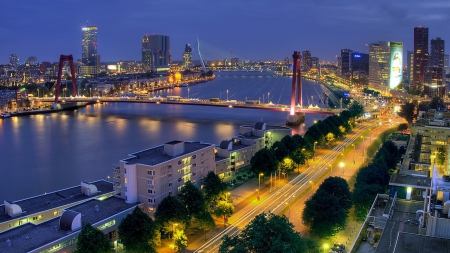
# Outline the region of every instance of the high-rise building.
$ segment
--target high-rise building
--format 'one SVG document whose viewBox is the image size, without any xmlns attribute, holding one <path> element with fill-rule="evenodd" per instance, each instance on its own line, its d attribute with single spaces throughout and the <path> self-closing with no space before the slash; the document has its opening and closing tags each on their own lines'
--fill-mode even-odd
<svg viewBox="0 0 450 253">
<path fill-rule="evenodd" d="M 309 51 L 303 51 L 302 54 L 302 62 L 303 66 L 302 66 L 305 71 L 309 71 L 311 69 L 312 65 L 312 61 L 311 52 Z"/>
<path fill-rule="evenodd" d="M 289 57 L 286 57 L 284 61 L 285 66 L 286 65 L 290 65 L 290 61 Z"/>
<path fill-rule="evenodd" d="M 377 43 L 370 43 L 369 46 L 369 88 L 381 91 L 385 91 L 388 86 L 389 72 L 390 62 L 389 60 L 390 56 L 390 52 L 389 43 L 381 41 Z"/>
<path fill-rule="evenodd" d="M 426 68 L 428 64 L 428 28 L 422 27 L 414 27 L 414 59 L 413 63 L 414 67 L 413 72 L 413 83 L 412 88 L 416 90 L 423 90 L 423 84 L 425 80 L 425 74 Z"/>
<path fill-rule="evenodd" d="M 312 61 L 310 62 L 312 62 L 311 67 L 314 68 L 319 69 L 319 64 L 320 66 L 319 62 L 319 58 L 317 57 L 312 57 Z"/>
<path fill-rule="evenodd" d="M 164 71 L 169 69 L 170 57 L 171 59 L 170 50 L 170 38 L 169 36 L 161 35 L 152 35 L 148 36 L 148 48 L 146 49 L 150 49 L 152 53 L 153 60 L 153 64 L 152 69 L 155 71 Z"/>
<path fill-rule="evenodd" d="M 344 75 L 348 74 L 350 71 L 350 53 L 354 51 L 351 50 L 349 49 L 342 49 L 341 52 L 341 74 Z"/>
<path fill-rule="evenodd" d="M 100 66 L 100 62 L 98 62 L 97 45 L 98 47 L 97 34 L 98 29 L 97 26 L 91 26 L 82 27 L 82 63 L 83 65 L 81 69 L 80 74 L 88 75 L 95 74 L 99 73 Z"/>
<path fill-rule="evenodd" d="M 445 73 L 448 74 L 450 70 L 449 67 L 449 62 L 450 64 L 449 59 L 449 54 L 444 54 L 444 65 Z"/>
<path fill-rule="evenodd" d="M 413 73 L 414 65 L 413 67 L 414 57 L 414 52 L 409 50 L 407 52 L 407 69 L 405 77 L 404 75 L 404 80 L 410 85 L 410 89 L 413 79 Z"/>
<path fill-rule="evenodd" d="M 11 66 L 17 66 L 18 60 L 18 56 L 15 54 L 10 54 L 9 58 L 9 62 Z"/>
<path fill-rule="evenodd" d="M 424 84 L 424 93 L 431 97 L 437 96 L 442 97 L 445 95 L 445 79 L 444 74 L 445 76 L 444 63 L 444 49 L 445 45 L 444 41 L 439 37 L 436 39 L 432 39 L 430 45 L 430 53 L 428 65 L 426 69 Z"/>
<path fill-rule="evenodd" d="M 28 58 L 28 63 L 33 64 L 37 64 L 37 57 L 35 56 L 31 56 L 29 57 Z"/>
<path fill-rule="evenodd" d="M 357 52 L 354 52 L 350 53 L 350 72 L 351 76 L 350 77 L 352 81 L 356 82 L 361 85 L 367 85 L 368 81 L 369 69 L 369 54 L 361 53 Z"/>
<path fill-rule="evenodd" d="M 147 72 L 153 71 L 154 62 L 153 61 L 153 55 L 152 51 L 150 47 L 150 39 L 148 34 L 146 34 L 142 39 L 142 51 L 141 49 L 142 57 L 142 63 L 144 71 Z"/>
<path fill-rule="evenodd" d="M 185 69 L 189 69 L 191 67 L 192 63 L 192 48 L 190 44 L 186 44 L 185 47 L 185 49 L 183 55 L 183 66 Z"/>
</svg>

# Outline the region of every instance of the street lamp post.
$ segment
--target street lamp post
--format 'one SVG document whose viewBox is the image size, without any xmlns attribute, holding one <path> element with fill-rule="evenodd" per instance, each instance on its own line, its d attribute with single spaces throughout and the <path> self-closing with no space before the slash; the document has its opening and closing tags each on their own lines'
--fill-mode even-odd
<svg viewBox="0 0 450 253">
<path fill-rule="evenodd" d="M 286 205 L 288 205 L 288 221 L 290 221 L 290 202 L 285 202 Z"/>
<path fill-rule="evenodd" d="M 190 89 L 188 86 L 188 98 L 189 100 L 189 95 Z"/>
<path fill-rule="evenodd" d="M 315 155 L 316 145 L 318 142 L 316 141 L 314 142 L 313 151 L 314 151 L 313 160 L 315 159 Z"/>
<path fill-rule="evenodd" d="M 313 192 L 314 190 L 314 183 L 311 179 L 309 182 L 310 183 L 312 188 L 311 188 Z"/>
<path fill-rule="evenodd" d="M 228 100 L 228 90 L 226 90 L 227 92 L 227 102 Z"/>
<path fill-rule="evenodd" d="M 270 103 L 270 92 L 268 92 L 268 103 Z"/>
<path fill-rule="evenodd" d="M 342 169 L 342 176 L 344 173 L 344 167 L 346 165 L 342 162 L 340 162 L 339 165 Z"/>
<path fill-rule="evenodd" d="M 258 179 L 259 186 L 258 189 L 258 195 L 257 199 L 260 200 L 260 180 L 261 176 L 265 175 L 262 173 L 260 173 Z"/>
</svg>

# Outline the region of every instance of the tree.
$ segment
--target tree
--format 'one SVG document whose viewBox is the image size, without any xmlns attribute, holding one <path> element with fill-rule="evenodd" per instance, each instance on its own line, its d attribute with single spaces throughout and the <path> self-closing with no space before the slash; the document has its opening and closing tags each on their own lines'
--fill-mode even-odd
<svg viewBox="0 0 450 253">
<path fill-rule="evenodd" d="M 155 224 L 151 218 L 146 214 L 138 207 L 136 207 L 131 214 L 129 214 L 123 219 L 118 228 L 118 233 L 121 240 L 127 251 L 134 252 L 156 252 L 153 247 L 152 242 L 156 237 L 156 228 Z"/>
<path fill-rule="evenodd" d="M 278 165 L 278 161 L 273 152 L 271 149 L 264 148 L 255 153 L 255 155 L 251 158 L 250 162 L 251 166 L 251 171 L 255 173 L 256 174 L 265 173 L 263 174 L 268 175 L 273 172 L 276 171 Z"/>
<path fill-rule="evenodd" d="M 358 103 L 359 102 L 354 101 L 349 108 L 349 112 L 351 113 L 351 117 L 353 118 L 357 118 L 362 116 L 364 113 L 364 107 Z"/>
<path fill-rule="evenodd" d="M 346 180 L 340 177 L 327 177 L 323 182 L 320 186 L 319 185 L 318 191 L 324 191 L 328 194 L 335 196 L 338 200 L 340 207 L 341 208 L 348 211 L 352 206 L 352 196 L 350 191 L 349 186 Z"/>
<path fill-rule="evenodd" d="M 297 164 L 298 169 L 299 169 L 299 165 L 301 165 L 305 164 L 307 160 L 307 156 L 306 156 L 305 152 L 304 152 L 299 148 L 297 148 L 297 149 L 290 153 L 289 157 L 290 157 L 295 164 Z"/>
<path fill-rule="evenodd" d="M 405 104 L 401 105 L 401 109 L 398 113 L 399 116 L 404 118 L 408 123 L 410 125 L 411 125 L 413 120 L 415 117 L 415 103 L 406 102 Z"/>
<path fill-rule="evenodd" d="M 212 171 L 210 171 L 204 180 L 203 189 L 205 193 L 205 199 L 208 204 L 214 204 L 221 200 L 228 190 L 226 183 L 222 182 L 218 175 L 217 175 Z"/>
<path fill-rule="evenodd" d="M 445 147 L 438 147 L 436 156 L 435 161 L 436 164 L 440 165 L 444 165 L 446 158 L 446 151 Z"/>
<path fill-rule="evenodd" d="M 166 196 L 161 202 L 158 206 L 155 215 L 155 221 L 158 227 L 164 231 L 169 233 L 169 231 L 174 232 L 175 224 L 179 226 L 184 227 L 188 225 L 189 221 L 189 217 L 187 208 L 174 196 Z"/>
<path fill-rule="evenodd" d="M 180 251 L 186 249 L 188 245 L 188 239 L 183 230 L 179 230 L 177 229 L 174 235 L 174 242 L 175 242 L 174 246 L 176 251 Z"/>
<path fill-rule="evenodd" d="M 272 145 L 271 149 L 273 153 L 278 161 L 282 161 L 284 158 L 288 156 L 289 152 L 289 151 L 282 142 L 277 141 Z"/>
<path fill-rule="evenodd" d="M 198 227 L 199 228 L 204 230 L 205 242 L 206 240 L 206 230 L 208 230 L 212 229 L 216 226 L 215 222 L 210 213 L 206 211 L 203 211 L 194 215 L 194 225 L 195 223 Z"/>
<path fill-rule="evenodd" d="M 230 203 L 226 201 L 220 201 L 215 208 L 213 213 L 214 213 L 215 216 L 224 218 L 224 226 L 226 226 L 226 218 L 230 216 L 234 213 L 234 206 Z"/>
<path fill-rule="evenodd" d="M 398 131 L 404 131 L 408 129 L 408 124 L 404 123 L 402 123 L 398 125 Z"/>
<path fill-rule="evenodd" d="M 109 241 L 106 237 L 104 233 L 96 228 L 92 227 L 93 226 L 89 223 L 83 227 L 78 237 L 76 245 L 76 253 L 102 253 L 113 252 L 111 243 Z"/>
<path fill-rule="evenodd" d="M 304 137 L 298 134 L 296 134 L 292 136 L 292 140 L 293 140 L 296 146 L 296 149 L 300 148 L 300 149 L 304 147 L 306 144 L 306 142 L 304 138 L 302 138 Z"/>
<path fill-rule="evenodd" d="M 288 221 L 287 216 L 278 216 L 271 213 L 267 214 L 263 213 L 256 216 L 240 233 L 233 237 L 225 235 L 219 249 L 219 253 L 258 253 L 262 252 L 269 253 L 285 253 L 308 252 L 307 243 L 301 238 L 299 233 L 293 230 L 294 225 Z"/>
<path fill-rule="evenodd" d="M 329 194 L 325 191 L 317 191 L 313 196 L 306 201 L 306 204 L 302 214 L 303 218 L 303 224 L 307 226 L 316 234 L 321 237 L 327 237 L 332 236 L 344 229 L 346 224 L 346 220 L 348 215 L 347 211 L 340 207 L 339 199 L 335 196 Z"/>
<path fill-rule="evenodd" d="M 429 109 L 435 109 L 439 110 L 441 108 L 446 108 L 444 101 L 440 98 L 438 97 L 434 97 L 429 103 L 428 105 Z"/>
<path fill-rule="evenodd" d="M 296 167 L 296 165 L 293 160 L 289 157 L 285 157 L 279 164 L 279 169 L 282 173 L 287 174 L 291 174 L 289 173 L 293 172 Z"/>
<path fill-rule="evenodd" d="M 286 147 L 289 152 L 293 152 L 297 147 L 296 142 L 291 135 L 287 135 L 281 139 L 281 143 Z"/>
<path fill-rule="evenodd" d="M 185 205 L 188 211 L 190 217 L 205 210 L 205 203 L 203 194 L 191 181 L 187 181 L 181 190 L 179 196 L 180 201 Z"/>
</svg>

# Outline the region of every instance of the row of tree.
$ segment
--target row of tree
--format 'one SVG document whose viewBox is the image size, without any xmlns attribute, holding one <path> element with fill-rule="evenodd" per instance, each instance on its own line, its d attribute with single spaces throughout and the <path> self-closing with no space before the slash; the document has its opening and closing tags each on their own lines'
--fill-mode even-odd
<svg viewBox="0 0 450 253">
<path fill-rule="evenodd" d="M 388 141 L 383 143 L 383 144 L 374 157 L 370 164 L 361 168 L 360 169 L 357 175 L 356 181 L 353 192 L 353 200 L 355 207 L 355 214 L 358 220 L 364 220 L 377 194 L 386 192 L 389 183 L 390 175 L 396 167 L 401 158 L 401 154 L 398 148 L 392 141 Z"/>
<path fill-rule="evenodd" d="M 252 173 L 261 174 L 268 175 L 277 171 L 288 174 L 294 171 L 298 166 L 306 163 L 308 158 L 312 158 L 315 150 L 315 145 L 325 144 L 330 145 L 336 140 L 344 137 L 351 131 L 355 124 L 355 119 L 364 113 L 363 107 L 356 102 L 353 102 L 349 109 L 343 111 L 338 115 L 331 116 L 322 121 L 318 121 L 307 130 L 303 137 L 297 134 L 293 136 L 286 135 L 281 141 L 277 141 L 269 148 L 265 148 L 258 151 L 250 160 Z"/>
<path fill-rule="evenodd" d="M 315 194 L 308 199 L 305 204 L 305 208 L 302 215 L 303 219 L 303 224 L 309 227 L 311 231 L 321 237 L 333 236 L 345 228 L 349 210 L 352 206 L 352 195 L 346 180 L 339 177 L 329 177 L 321 184 Z"/>
<path fill-rule="evenodd" d="M 427 111 L 430 109 L 436 109 L 438 110 L 442 108 L 446 108 L 446 106 L 444 100 L 438 97 L 434 97 L 430 102 L 423 102 L 419 103 L 415 100 L 410 102 L 405 103 L 400 106 L 400 110 L 398 113 L 399 116 L 404 118 L 408 123 L 410 125 L 411 125 L 413 120 L 417 117 L 417 110 L 423 111 Z"/>
<path fill-rule="evenodd" d="M 155 222 L 137 206 L 131 214 L 129 214 L 123 219 L 118 228 L 119 237 L 127 252 L 156 252 L 155 247 L 160 245 L 161 234 L 173 235 L 174 243 L 174 249 L 179 250 L 183 249 L 187 247 L 187 238 L 183 230 L 193 222 L 199 228 L 205 231 L 215 227 L 215 222 L 212 215 L 225 219 L 233 214 L 234 208 L 229 197 L 226 184 L 213 172 L 209 172 L 204 180 L 204 184 L 203 191 L 196 187 L 191 181 L 187 181 L 182 188 L 178 197 L 172 196 L 168 196 L 163 199 L 159 205 L 155 213 Z M 93 252 L 95 253 L 112 252 L 112 246 L 109 241 L 101 231 L 88 224 L 83 227 L 77 242 L 77 253 Z"/>
</svg>

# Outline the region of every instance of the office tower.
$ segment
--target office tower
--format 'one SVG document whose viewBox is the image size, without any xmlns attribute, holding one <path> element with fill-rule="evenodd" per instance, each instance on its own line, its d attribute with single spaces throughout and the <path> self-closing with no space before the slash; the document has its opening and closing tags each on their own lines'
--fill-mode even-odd
<svg viewBox="0 0 450 253">
<path fill-rule="evenodd" d="M 312 61 L 311 52 L 309 51 L 303 51 L 302 54 L 302 66 L 305 71 L 309 71 L 311 69 L 312 65 Z"/>
<path fill-rule="evenodd" d="M 18 56 L 15 54 L 10 54 L 9 58 L 9 62 L 11 66 L 17 66 L 18 60 Z"/>
<path fill-rule="evenodd" d="M 319 62 L 319 58 L 317 57 L 312 57 L 312 62 L 311 60 L 312 64 L 311 63 L 312 67 L 313 68 L 319 69 L 319 64 L 320 66 Z"/>
<path fill-rule="evenodd" d="M 442 98 L 445 94 L 445 86 L 444 77 L 445 73 L 444 68 L 444 48 L 445 44 L 443 40 L 439 37 L 436 39 L 432 39 L 430 45 L 430 52 L 428 65 L 426 69 L 424 87 L 424 93 L 430 97 L 438 96 Z"/>
<path fill-rule="evenodd" d="M 152 60 L 153 64 L 152 69 L 155 71 L 164 71 L 169 69 L 170 57 L 170 38 L 169 36 L 159 35 L 152 35 L 148 36 L 148 48 L 146 49 L 150 49 L 152 54 Z"/>
<path fill-rule="evenodd" d="M 190 44 L 186 44 L 185 47 L 185 49 L 183 55 L 183 66 L 185 69 L 189 69 L 192 63 L 192 48 Z"/>
<path fill-rule="evenodd" d="M 350 71 L 350 53 L 353 52 L 352 50 L 348 49 L 342 49 L 341 52 L 341 75 L 345 75 L 349 73 Z"/>
<path fill-rule="evenodd" d="M 377 43 L 370 43 L 369 46 L 369 88 L 381 91 L 385 91 L 388 86 L 389 73 L 390 61 L 389 62 L 390 52 L 389 43 L 381 41 Z"/>
<path fill-rule="evenodd" d="M 285 66 L 286 65 L 290 65 L 290 61 L 289 57 L 286 57 L 284 61 Z"/>
<path fill-rule="evenodd" d="M 142 57 L 142 63 L 144 71 L 147 72 L 153 71 L 153 64 L 154 66 L 153 60 L 153 56 L 152 51 L 150 47 L 150 41 L 149 36 L 147 33 L 142 39 L 142 51 L 141 49 Z"/>
<path fill-rule="evenodd" d="M 351 80 L 353 81 L 357 81 L 361 85 L 367 85 L 369 72 L 369 54 L 361 53 L 357 52 L 354 52 L 350 53 L 350 68 Z"/>
<path fill-rule="evenodd" d="M 98 29 L 97 26 L 91 26 L 87 25 L 86 27 L 82 27 L 82 65 L 80 69 L 80 74 L 87 75 L 91 75 L 99 73 L 100 66 L 100 62 L 98 62 L 97 45 L 98 47 L 97 37 L 97 33 Z"/>
<path fill-rule="evenodd" d="M 407 54 L 407 67 L 406 74 L 404 78 L 404 79 L 410 86 L 411 89 L 411 84 L 413 80 L 413 63 L 414 55 L 413 51 L 408 50 L 406 56 Z"/>
<path fill-rule="evenodd" d="M 36 64 L 37 62 L 37 57 L 35 56 L 32 56 L 28 57 L 28 63 L 32 64 Z"/>
<path fill-rule="evenodd" d="M 412 88 L 416 90 L 423 90 L 423 86 L 425 75 L 426 68 L 428 64 L 428 28 L 422 27 L 414 27 L 414 59 L 413 63 L 414 67 L 413 72 L 413 83 Z"/>
<path fill-rule="evenodd" d="M 448 74 L 450 69 L 449 68 L 449 62 L 450 64 L 449 59 L 449 54 L 444 54 L 444 69 L 446 74 Z"/>
</svg>

